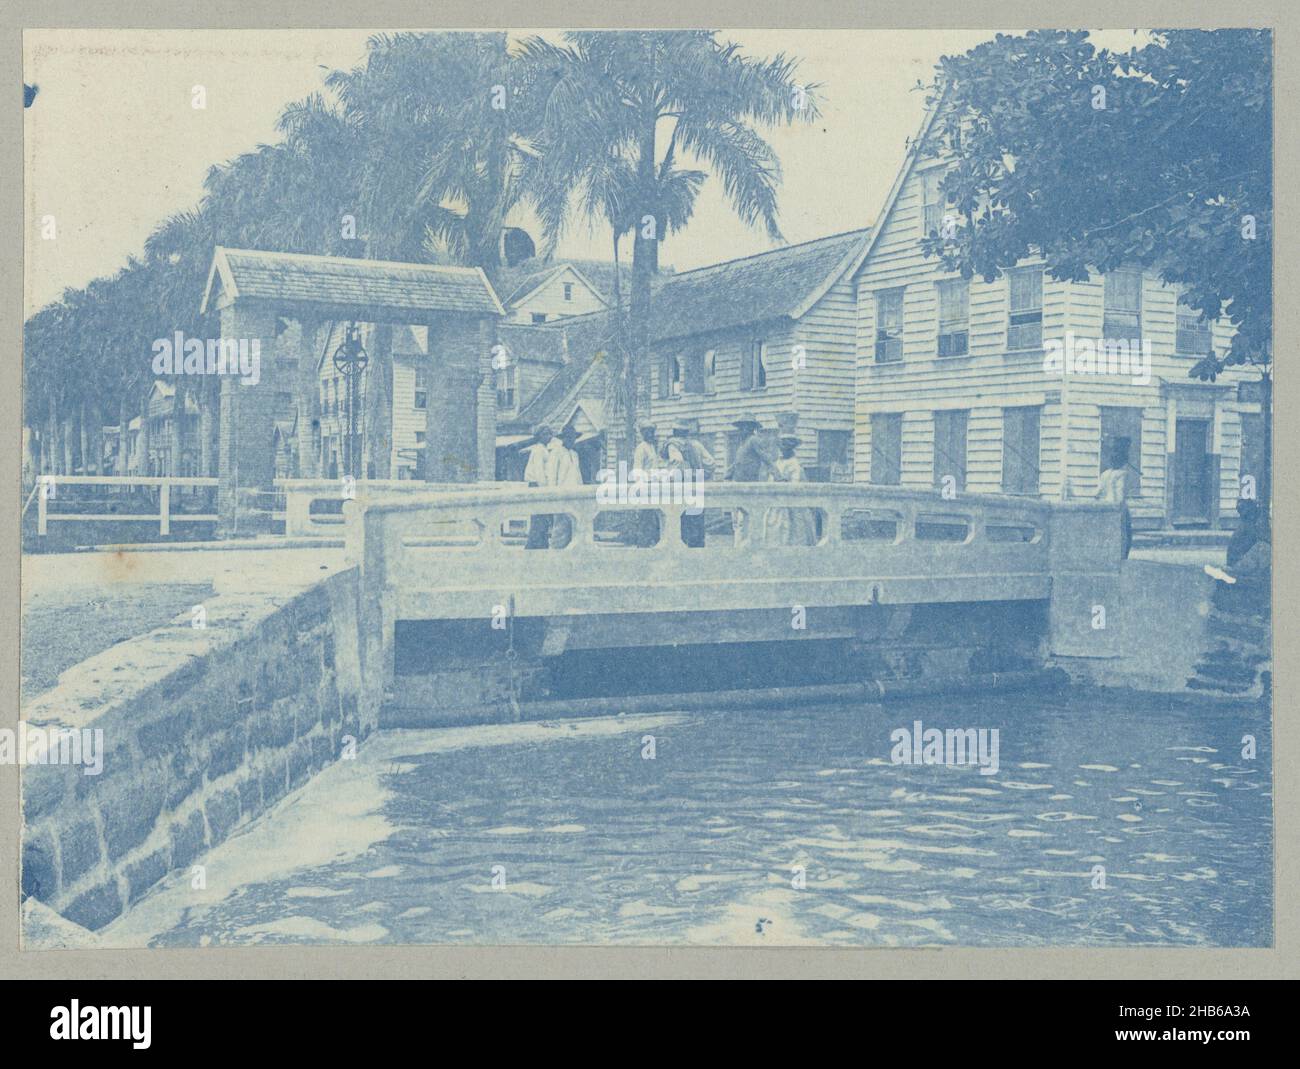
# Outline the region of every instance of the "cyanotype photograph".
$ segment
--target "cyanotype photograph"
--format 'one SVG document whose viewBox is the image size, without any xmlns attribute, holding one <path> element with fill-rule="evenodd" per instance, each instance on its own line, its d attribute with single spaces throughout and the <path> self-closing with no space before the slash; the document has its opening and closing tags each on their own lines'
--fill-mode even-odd
<svg viewBox="0 0 1300 1069">
<path fill-rule="evenodd" d="M 21 721 L 0 731 L 0 762 L 20 766 L 23 949 L 465 945 L 1081 948 L 1267 948 L 1274 945 L 1273 673 L 1273 38 L 1270 30 L 373 30 L 28 29 L 23 33 L 25 222 L 21 457 Z"/>
</svg>

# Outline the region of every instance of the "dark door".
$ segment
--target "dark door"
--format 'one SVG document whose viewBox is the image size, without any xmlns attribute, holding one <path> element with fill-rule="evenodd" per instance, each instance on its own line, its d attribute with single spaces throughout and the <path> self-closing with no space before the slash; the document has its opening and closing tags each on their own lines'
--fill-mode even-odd
<svg viewBox="0 0 1300 1069">
<path fill-rule="evenodd" d="M 1172 518 L 1174 524 L 1208 524 L 1210 519 L 1211 467 L 1209 452 L 1210 421 L 1201 419 L 1177 419 L 1176 424 Z"/>
</svg>

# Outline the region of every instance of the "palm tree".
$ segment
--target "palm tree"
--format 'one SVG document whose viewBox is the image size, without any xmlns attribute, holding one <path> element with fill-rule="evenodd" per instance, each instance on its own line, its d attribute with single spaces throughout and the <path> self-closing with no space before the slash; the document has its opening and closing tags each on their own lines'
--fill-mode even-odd
<svg viewBox="0 0 1300 1069">
<path fill-rule="evenodd" d="M 410 261 L 433 259 L 480 267 L 493 280 L 500 265 L 500 238 L 507 214 L 526 196 L 532 159 L 529 146 L 519 133 L 524 94 L 501 33 L 401 33 L 375 36 L 368 41 L 366 60 L 351 70 L 333 72 L 325 79 L 336 103 L 319 99 L 299 113 L 287 114 L 281 126 L 294 133 L 330 126 L 355 133 L 357 141 L 357 213 L 368 235 L 367 256 Z M 390 328 L 381 327 L 375 333 L 367 392 L 367 421 L 377 476 L 386 476 L 391 455 L 393 383 Z M 430 456 L 457 455 L 465 443 L 449 440 L 459 432 L 438 423 L 431 405 L 425 443 Z"/>
<path fill-rule="evenodd" d="M 657 271 L 660 241 L 689 220 L 702 179 L 678 166 L 679 155 L 695 159 L 721 180 L 731 207 L 746 224 L 762 225 L 771 240 L 781 241 L 775 193 L 782 177 L 779 160 L 758 129 L 818 118 L 814 85 L 800 85 L 795 79 L 798 61 L 781 54 L 765 60 L 744 56 L 736 44 L 719 41 L 713 31 L 567 32 L 562 46 L 534 37 L 522 44 L 521 57 L 532 69 L 537 94 L 537 141 L 551 175 L 576 174 L 600 188 L 599 176 L 610 169 L 609 156 L 624 161 L 615 169 L 624 176 L 617 225 L 631 225 L 634 238 L 628 328 L 630 357 L 627 374 L 626 442 L 634 441 L 636 419 L 648 411 L 650 367 L 648 344 L 652 278 Z M 553 229 L 563 225 L 566 212 L 551 205 L 541 212 Z M 595 194 L 603 217 L 609 218 L 604 192 Z M 554 185 L 548 191 L 548 202 L 567 194 Z M 585 203 L 588 212 L 594 203 L 589 192 Z"/>
</svg>

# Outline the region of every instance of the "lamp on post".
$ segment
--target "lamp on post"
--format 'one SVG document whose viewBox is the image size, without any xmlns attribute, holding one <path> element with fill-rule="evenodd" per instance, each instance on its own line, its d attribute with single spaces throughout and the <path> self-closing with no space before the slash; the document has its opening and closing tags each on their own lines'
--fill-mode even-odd
<svg viewBox="0 0 1300 1069">
<path fill-rule="evenodd" d="M 345 329 L 345 338 L 333 355 L 334 368 L 343 375 L 347 386 L 347 435 L 345 441 L 344 464 L 347 473 L 358 480 L 361 475 L 361 452 L 358 429 L 358 405 L 360 378 L 368 365 L 369 357 L 361 342 L 360 324 L 348 323 Z"/>
</svg>

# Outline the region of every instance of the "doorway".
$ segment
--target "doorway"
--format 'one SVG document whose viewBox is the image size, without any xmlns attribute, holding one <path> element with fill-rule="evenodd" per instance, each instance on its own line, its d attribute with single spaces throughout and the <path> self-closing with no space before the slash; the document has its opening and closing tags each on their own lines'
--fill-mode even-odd
<svg viewBox="0 0 1300 1069">
<path fill-rule="evenodd" d="M 1212 468 L 1210 450 L 1211 421 L 1204 419 L 1180 419 L 1176 420 L 1175 450 L 1173 464 L 1172 524 L 1180 526 L 1210 525 Z"/>
</svg>

